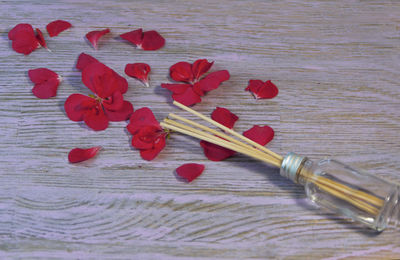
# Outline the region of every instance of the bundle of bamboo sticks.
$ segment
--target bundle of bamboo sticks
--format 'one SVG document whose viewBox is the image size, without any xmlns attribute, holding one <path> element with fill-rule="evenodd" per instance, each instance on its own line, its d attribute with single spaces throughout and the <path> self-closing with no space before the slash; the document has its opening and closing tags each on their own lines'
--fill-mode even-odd
<svg viewBox="0 0 400 260">
<path fill-rule="evenodd" d="M 172 113 L 160 124 L 163 128 L 178 132 L 187 135 L 224 147 L 262 161 L 273 166 L 280 168 L 283 160 L 282 156 L 249 139 L 233 130 L 190 108 L 174 100 L 173 104 L 182 109 L 196 116 L 224 131 L 219 131 L 200 124 Z M 364 211 L 373 216 L 378 215 L 384 204 L 384 200 L 380 198 L 362 191 L 354 189 L 346 185 L 308 171 L 300 170 L 299 173 L 305 180 L 314 184 L 320 189 L 327 193 L 352 205 Z"/>
</svg>

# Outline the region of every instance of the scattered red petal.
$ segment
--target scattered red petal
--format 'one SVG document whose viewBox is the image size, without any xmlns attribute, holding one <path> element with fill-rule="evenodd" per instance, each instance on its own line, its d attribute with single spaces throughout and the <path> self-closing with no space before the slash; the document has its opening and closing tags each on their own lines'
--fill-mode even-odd
<svg viewBox="0 0 400 260">
<path fill-rule="evenodd" d="M 154 159 L 163 149 L 164 148 L 166 143 L 165 141 L 165 137 L 163 138 L 161 138 L 157 141 L 152 149 L 146 149 L 140 150 L 140 154 L 142 158 L 142 159 L 150 161 Z"/>
<path fill-rule="evenodd" d="M 192 66 L 190 63 L 186 62 L 178 62 L 170 67 L 170 77 L 174 80 L 180 82 L 186 82 L 190 83 L 193 81 L 193 77 Z"/>
<path fill-rule="evenodd" d="M 190 163 L 186 163 L 188 164 L 184 164 L 177 168 L 176 171 L 177 175 L 185 179 L 189 182 L 191 182 L 202 174 L 205 168 L 206 167 L 202 164 Z"/>
<path fill-rule="evenodd" d="M 153 30 L 144 32 L 143 31 L 142 29 L 138 29 L 133 31 L 125 33 L 120 35 L 120 37 L 132 43 L 138 47 L 136 48 L 139 48 L 145 50 L 157 50 L 161 48 L 165 45 L 165 40 L 158 32 Z"/>
<path fill-rule="evenodd" d="M 172 96 L 173 100 L 174 100 L 186 106 L 192 106 L 197 103 L 200 103 L 201 101 L 201 100 L 200 96 L 196 93 L 192 87 L 188 87 L 184 92 L 179 94 L 173 93 Z"/>
<path fill-rule="evenodd" d="M 161 130 L 160 124 L 159 123 L 156 119 L 152 111 L 147 107 L 143 107 L 133 112 L 130 118 L 130 122 L 127 127 L 127 130 L 133 135 L 137 134 L 138 131 L 142 128 L 148 126 L 154 126 Z"/>
<path fill-rule="evenodd" d="M 32 82 L 35 83 L 34 88 L 33 86 L 32 93 L 37 97 L 43 99 L 47 99 L 56 96 L 58 87 L 60 83 L 60 77 L 54 72 L 46 68 L 36 68 L 38 69 L 33 69 L 28 71 L 28 75 Z"/>
<path fill-rule="evenodd" d="M 205 155 L 209 160 L 214 161 L 221 161 L 231 157 L 236 154 L 236 152 L 231 150 L 212 143 L 207 142 L 202 140 L 201 142 L 200 140 L 200 144 L 203 149 Z"/>
<path fill-rule="evenodd" d="M 89 113 L 85 113 L 83 119 L 87 126 L 94 130 L 95 131 L 100 131 L 104 130 L 108 127 L 109 121 L 109 120 L 103 109 L 99 103 L 98 105 L 93 108 Z"/>
<path fill-rule="evenodd" d="M 239 118 L 234 114 L 227 109 L 226 108 L 218 107 L 212 112 L 211 117 L 212 119 L 225 126 L 231 129 L 232 129 L 235 123 Z"/>
<path fill-rule="evenodd" d="M 244 132 L 243 135 L 248 138 L 259 144 L 264 146 L 272 140 L 274 136 L 274 130 L 270 127 L 266 125 L 267 126 L 262 126 L 254 125 L 252 128 Z"/>
<path fill-rule="evenodd" d="M 141 81 L 145 84 L 146 87 L 149 87 L 149 79 L 148 74 L 150 73 L 151 69 L 149 65 L 145 63 L 135 63 L 131 64 L 127 64 L 125 68 L 125 72 L 128 76 L 133 77 Z"/>
<path fill-rule="evenodd" d="M 193 78 L 195 79 L 199 79 L 202 75 L 209 71 L 214 62 L 209 62 L 205 59 L 199 59 L 194 62 L 191 69 L 193 74 Z"/>
<path fill-rule="evenodd" d="M 278 93 L 279 92 L 277 87 L 269 80 L 265 82 L 264 82 L 260 80 L 250 80 L 248 85 L 246 89 L 244 90 L 252 92 L 253 96 L 257 99 L 270 99 L 275 97 Z"/>
<path fill-rule="evenodd" d="M 165 83 L 161 84 L 161 87 L 169 90 L 174 94 L 180 94 L 184 93 L 187 89 L 192 87 L 192 85 L 190 84 L 170 84 Z"/>
<path fill-rule="evenodd" d="M 223 71 L 219 71 L 213 72 L 209 74 L 205 77 L 199 81 L 200 89 L 206 92 L 216 89 L 217 88 L 218 88 L 221 83 L 227 80 L 229 80 L 230 76 L 229 72 L 226 70 L 221 70 Z"/>
<path fill-rule="evenodd" d="M 85 68 L 82 72 L 82 81 L 86 87 L 87 87 L 99 96 L 99 97 L 104 99 L 110 97 L 114 92 L 119 91 L 118 81 L 113 72 L 110 68 L 99 62 L 94 62 L 85 67 Z"/>
<path fill-rule="evenodd" d="M 68 159 L 70 163 L 76 163 L 80 162 L 85 161 L 94 157 L 102 147 L 101 146 L 98 146 L 87 149 L 75 148 L 70 151 L 68 155 Z"/>
<path fill-rule="evenodd" d="M 36 37 L 40 45 L 47 49 L 47 45 L 45 40 L 43 34 L 40 29 L 36 28 L 36 35 L 37 33 Z"/>
<path fill-rule="evenodd" d="M 75 94 L 77 93 L 70 95 L 67 99 L 64 104 L 64 108 L 67 115 L 69 119 L 76 122 L 84 120 L 84 116 L 94 110 L 97 105 L 97 104 L 96 100 L 90 97 L 80 94 Z"/>
<path fill-rule="evenodd" d="M 97 49 L 97 43 L 100 38 L 106 34 L 110 32 L 110 31 L 108 28 L 103 30 L 97 31 L 92 31 L 86 34 L 86 37 L 88 40 L 93 46 L 96 51 Z"/>
<path fill-rule="evenodd" d="M 123 120 L 128 120 L 134 110 L 133 105 L 128 101 L 123 101 L 123 104 L 121 108 L 117 110 L 111 110 L 105 109 L 105 113 L 110 121 L 114 122 L 125 121 Z M 104 101 L 103 104 L 104 106 Z"/>
<path fill-rule="evenodd" d="M 33 51 L 40 47 L 40 44 L 34 32 L 33 27 L 29 24 L 17 24 L 13 29 L 12 28 L 8 34 L 8 38 L 12 41 L 12 47 L 17 53 L 21 53 L 25 55 L 29 54 Z"/>
<path fill-rule="evenodd" d="M 57 35 L 65 30 L 69 29 L 72 25 L 68 22 L 63 20 L 57 20 L 50 22 L 46 27 L 46 29 L 50 37 L 52 37 L 57 36 Z"/>
<path fill-rule="evenodd" d="M 140 150 L 141 157 L 146 160 L 153 160 L 162 150 L 165 146 L 166 133 L 161 129 L 155 126 L 148 125 L 150 126 L 145 126 L 139 129 L 139 131 L 133 136 L 132 141 L 132 146 Z"/>
</svg>

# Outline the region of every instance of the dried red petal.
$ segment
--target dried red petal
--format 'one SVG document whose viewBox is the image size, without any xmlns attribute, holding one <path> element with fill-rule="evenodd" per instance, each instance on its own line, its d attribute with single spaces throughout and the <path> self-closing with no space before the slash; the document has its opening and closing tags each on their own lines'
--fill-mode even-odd
<svg viewBox="0 0 400 260">
<path fill-rule="evenodd" d="M 57 20 L 50 22 L 46 27 L 46 29 L 50 37 L 52 37 L 56 36 L 60 33 L 68 29 L 72 26 L 71 23 L 68 22 L 63 20 Z"/>
<path fill-rule="evenodd" d="M 209 160 L 214 161 L 221 161 L 231 157 L 236 154 L 236 152 L 231 150 L 212 143 L 207 142 L 202 140 L 201 142 L 200 140 L 200 144 L 203 149 L 205 155 Z"/>
<path fill-rule="evenodd" d="M 86 37 L 88 40 L 93 46 L 96 51 L 97 49 L 97 43 L 100 38 L 106 34 L 110 32 L 110 31 L 108 28 L 103 30 L 97 31 L 92 31 L 86 34 Z"/>
<path fill-rule="evenodd" d="M 114 92 L 119 91 L 119 87 L 117 78 L 114 73 L 110 68 L 99 62 L 93 62 L 85 67 L 85 68 L 82 72 L 82 81 L 86 86 L 100 97 L 104 99 L 110 97 Z"/>
<path fill-rule="evenodd" d="M 270 99 L 275 97 L 278 93 L 279 92 L 277 87 L 269 80 L 265 82 L 264 82 L 260 80 L 250 80 L 248 85 L 246 89 L 244 90 L 252 92 L 253 96 L 257 99 Z"/>
<path fill-rule="evenodd" d="M 64 104 L 64 108 L 67 115 L 69 119 L 76 122 L 78 121 L 82 121 L 84 117 L 85 114 L 88 113 L 97 106 L 97 101 L 94 99 L 90 97 L 80 94 L 71 94 L 67 99 Z"/>
<path fill-rule="evenodd" d="M 33 86 L 32 93 L 37 97 L 43 99 L 48 99 L 48 98 L 56 96 L 58 87 L 61 81 L 59 75 L 54 72 L 46 68 L 36 68 L 38 69 L 33 69 L 28 71 L 28 75 L 32 82 L 35 83 L 34 88 Z"/>
<path fill-rule="evenodd" d="M 142 29 L 138 29 L 133 31 L 125 33 L 120 35 L 120 37 L 132 43 L 138 47 L 136 48 L 139 48 L 145 50 L 157 50 L 161 48 L 165 45 L 165 40 L 158 32 L 153 30 L 151 31 L 143 32 Z"/>
<path fill-rule="evenodd" d="M 128 76 L 133 77 L 141 81 L 145 84 L 146 87 L 149 87 L 149 81 L 148 74 L 150 73 L 151 69 L 149 65 L 145 63 L 135 63 L 131 64 L 127 64 L 125 68 L 125 72 Z"/>
<path fill-rule="evenodd" d="M 83 119 L 87 126 L 96 131 L 100 131 L 104 130 L 108 127 L 109 121 L 108 117 L 105 114 L 105 113 L 99 103 L 97 106 L 96 106 L 91 110 L 85 113 Z"/>
<path fill-rule="evenodd" d="M 214 62 L 209 62 L 205 59 L 200 59 L 198 60 L 197 60 L 193 63 L 192 68 L 193 78 L 196 80 L 200 79 L 201 76 L 206 73 L 210 69 Z"/>
<path fill-rule="evenodd" d="M 93 63 L 101 63 L 98 60 L 91 56 L 87 54 L 83 53 L 81 53 L 78 58 L 77 65 L 76 63 L 76 67 L 78 70 L 82 70 L 84 69 L 89 65 Z M 102 63 L 102 64 L 108 68 L 112 70 L 113 73 L 116 78 L 119 91 L 123 94 L 126 93 L 126 92 L 128 88 L 128 83 L 126 79 L 125 78 L 121 76 L 113 70 Z"/>
<path fill-rule="evenodd" d="M 33 27 L 29 24 L 18 24 L 13 29 L 12 28 L 8 34 L 9 39 L 12 40 L 12 48 L 18 53 L 24 53 L 22 54 L 27 55 L 29 54 L 33 51 L 40 47 L 40 44 L 34 32 Z"/>
<path fill-rule="evenodd" d="M 262 126 L 254 125 L 252 128 L 244 132 L 243 135 L 248 138 L 259 144 L 264 146 L 272 140 L 274 136 L 274 130 L 270 127 L 266 125 L 267 126 Z"/>
<path fill-rule="evenodd" d="M 226 108 L 218 107 L 212 112 L 211 117 L 212 119 L 225 126 L 231 129 L 232 129 L 235 123 L 235 122 L 240 118 L 234 114 L 227 109 Z"/>
<path fill-rule="evenodd" d="M 188 87 L 183 93 L 178 93 L 180 94 L 174 93 L 172 95 L 173 100 L 174 100 L 186 106 L 191 106 L 197 103 L 201 103 L 201 99 L 199 95 L 194 91 L 192 87 Z"/>
<path fill-rule="evenodd" d="M 198 82 L 199 86 L 200 84 L 200 89 L 206 92 L 213 90 L 219 87 L 220 84 L 230 78 L 230 75 L 228 71 L 226 70 L 222 70 L 220 71 L 212 72 Z"/>
<path fill-rule="evenodd" d="M 205 168 L 204 164 L 188 163 L 182 165 L 175 170 L 178 176 L 185 179 L 189 182 L 191 182 L 202 174 Z"/>
<path fill-rule="evenodd" d="M 70 163 L 76 163 L 80 162 L 85 161 L 94 157 L 102 147 L 101 146 L 98 146 L 90 148 L 87 149 L 75 148 L 70 151 L 68 155 L 68 159 Z"/>
<path fill-rule="evenodd" d="M 133 105 L 128 101 L 123 101 L 122 107 L 118 110 L 112 111 L 114 110 L 111 110 L 105 109 L 105 113 L 109 120 L 109 121 L 116 122 L 121 121 L 128 120 L 134 110 Z"/>
<path fill-rule="evenodd" d="M 190 63 L 186 62 L 178 62 L 170 67 L 170 77 L 174 80 L 180 82 L 192 82 L 194 78 L 193 77 L 192 66 Z"/>
<path fill-rule="evenodd" d="M 157 50 L 161 48 L 165 45 L 165 40 L 157 31 L 151 30 L 153 31 L 147 31 L 143 33 L 143 35 L 141 47 L 144 50 L 148 51 Z"/>
<path fill-rule="evenodd" d="M 148 126 L 152 126 L 156 127 L 161 130 L 160 124 L 159 123 L 156 119 L 152 111 L 147 107 L 143 107 L 133 112 L 130 118 L 130 122 L 127 127 L 127 130 L 133 135 L 134 135 L 142 128 Z"/>
<path fill-rule="evenodd" d="M 47 49 L 47 45 L 45 40 L 43 34 L 40 29 L 36 28 L 36 35 L 37 33 L 36 37 L 40 45 Z"/>
</svg>

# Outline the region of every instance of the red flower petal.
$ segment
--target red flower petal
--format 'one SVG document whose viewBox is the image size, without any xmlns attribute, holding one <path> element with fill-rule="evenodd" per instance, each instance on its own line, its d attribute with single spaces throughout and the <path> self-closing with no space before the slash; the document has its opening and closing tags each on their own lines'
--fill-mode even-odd
<svg viewBox="0 0 400 260">
<path fill-rule="evenodd" d="M 101 146 L 97 146 L 87 149 L 75 148 L 70 151 L 68 155 L 68 159 L 70 163 L 76 163 L 84 161 L 94 157 L 102 147 Z"/>
<path fill-rule="evenodd" d="M 103 99 L 102 104 L 105 110 L 116 111 L 121 109 L 123 105 L 124 101 L 123 95 L 118 91 L 115 91 L 113 94 L 106 99 Z"/>
<path fill-rule="evenodd" d="M 133 136 L 132 141 L 132 146 L 138 149 L 152 149 L 156 140 L 161 137 L 162 133 L 159 133 L 163 131 L 156 127 L 157 126 L 148 125 L 150 126 L 145 126 L 139 129 L 139 131 Z"/>
<path fill-rule="evenodd" d="M 151 149 L 146 149 L 140 150 L 140 154 L 143 159 L 148 161 L 152 160 L 162 151 L 165 146 L 165 135 L 163 135 L 163 137 L 158 139 L 153 148 Z"/>
<path fill-rule="evenodd" d="M 43 34 L 40 29 L 36 28 L 36 35 L 37 33 L 36 37 L 40 45 L 47 49 L 47 45 L 45 40 Z"/>
<path fill-rule="evenodd" d="M 153 31 L 147 31 L 143 33 L 143 38 L 141 46 L 142 49 L 148 51 L 161 49 L 165 44 L 165 40 L 157 31 L 151 30 Z"/>
<path fill-rule="evenodd" d="M 185 92 L 178 94 L 172 94 L 172 98 L 176 101 L 186 106 L 191 106 L 197 103 L 201 103 L 201 99 L 199 95 L 195 92 L 194 91 L 192 87 L 190 87 L 186 89 Z"/>
<path fill-rule="evenodd" d="M 230 75 L 228 71 L 226 70 L 222 70 L 220 71 L 212 72 L 198 82 L 199 86 L 200 84 L 200 89 L 206 92 L 210 91 L 219 87 L 220 84 L 224 81 L 228 80 L 230 77 Z"/>
<path fill-rule="evenodd" d="M 40 68 L 36 69 L 33 69 L 28 71 L 28 75 L 31 80 L 35 85 L 32 90 L 33 94 L 37 97 L 43 99 L 48 99 L 48 98 L 56 96 L 58 87 L 60 83 L 60 77 L 54 72 L 46 68 Z"/>
<path fill-rule="evenodd" d="M 236 154 L 236 152 L 231 150 L 206 141 L 201 140 L 203 141 L 200 141 L 200 144 L 203 149 L 205 155 L 209 160 L 214 161 L 221 161 L 230 157 Z"/>
<path fill-rule="evenodd" d="M 24 53 L 22 54 L 27 55 L 29 54 L 33 51 L 40 47 L 40 44 L 38 40 L 35 35 L 33 28 L 30 24 L 17 24 L 13 29 L 12 28 L 8 34 L 9 39 L 12 40 L 12 48 L 18 53 Z"/>
<path fill-rule="evenodd" d="M 189 182 L 193 181 L 195 179 L 200 176 L 203 172 L 205 168 L 204 164 L 188 163 L 183 165 L 182 165 L 176 169 L 176 172 L 178 176 L 185 179 Z"/>
<path fill-rule="evenodd" d="M 174 94 L 181 94 L 185 92 L 188 88 L 192 87 L 192 85 L 190 84 L 170 84 L 165 83 L 161 84 L 161 87 L 169 90 Z"/>
<path fill-rule="evenodd" d="M 90 97 L 80 94 L 71 94 L 67 99 L 64 104 L 64 108 L 67 115 L 69 119 L 76 122 L 78 121 L 82 121 L 84 117 L 85 114 L 88 113 L 98 105 L 97 101 L 94 99 Z"/>
<path fill-rule="evenodd" d="M 248 138 L 259 144 L 264 146 L 272 140 L 274 136 L 274 130 L 270 127 L 266 125 L 267 126 L 262 126 L 254 125 L 252 128 L 244 132 L 243 135 Z"/>
<path fill-rule="evenodd" d="M 123 101 L 123 105 L 122 106 L 119 110 L 113 111 L 105 109 L 105 113 L 109 120 L 110 121 L 116 122 L 121 121 L 128 120 L 134 110 L 133 106 L 130 102 L 126 101 Z"/>
<path fill-rule="evenodd" d="M 107 116 L 105 114 L 101 106 L 99 105 L 98 105 L 91 110 L 86 112 L 84 115 L 83 119 L 87 126 L 96 131 L 98 131 L 105 130 L 108 126 L 109 120 Z"/>
<path fill-rule="evenodd" d="M 57 20 L 50 22 L 46 27 L 46 29 L 50 37 L 52 37 L 56 36 L 63 31 L 68 29 L 72 26 L 69 22 L 62 20 Z"/>
<path fill-rule="evenodd" d="M 193 75 L 192 69 L 192 65 L 190 63 L 186 62 L 178 62 L 170 67 L 170 77 L 174 80 L 180 82 L 192 82 L 194 78 Z"/>
<path fill-rule="evenodd" d="M 132 64 L 127 64 L 125 68 L 125 73 L 129 76 L 138 79 L 144 83 L 146 87 L 149 87 L 149 81 L 148 74 L 150 73 L 151 69 L 149 65 L 145 63 L 134 63 Z"/>
<path fill-rule="evenodd" d="M 104 99 L 109 97 L 115 92 L 119 90 L 118 80 L 114 72 L 110 68 L 99 62 L 93 62 L 86 66 L 82 73 L 82 81 L 86 86 L 100 97 Z"/>
<path fill-rule="evenodd" d="M 140 45 L 142 42 L 143 32 L 141 28 L 139 29 L 125 33 L 120 35 L 120 37 L 134 44 L 135 45 Z"/>
<path fill-rule="evenodd" d="M 86 34 L 86 37 L 88 40 L 93 46 L 96 51 L 97 49 L 97 43 L 100 38 L 106 34 L 110 32 L 110 31 L 108 28 L 103 30 L 97 31 L 92 31 Z"/>
<path fill-rule="evenodd" d="M 278 89 L 270 80 L 265 82 L 264 82 L 260 80 L 250 80 L 248 85 L 246 89 L 244 90 L 252 92 L 253 96 L 257 99 L 270 99 L 274 97 L 279 93 Z"/>
<path fill-rule="evenodd" d="M 76 67 L 78 70 L 82 70 L 85 68 L 89 65 L 93 63 L 101 63 L 98 60 L 91 56 L 87 54 L 83 53 L 81 53 L 78 58 L 77 65 L 76 63 Z M 110 69 L 111 69 L 115 77 L 116 77 L 118 88 L 121 93 L 122 94 L 126 93 L 126 92 L 128 88 L 128 83 L 126 79 L 125 78 L 121 76 L 113 70 L 102 63 L 105 66 Z"/>
<path fill-rule="evenodd" d="M 143 107 L 133 112 L 130 118 L 130 122 L 127 127 L 127 129 L 131 134 L 135 135 L 142 127 L 149 126 L 153 126 L 158 127 L 161 131 L 161 128 L 152 111 L 147 107 Z"/>
<path fill-rule="evenodd" d="M 226 108 L 218 107 L 212 112 L 211 118 L 221 124 L 231 129 L 232 129 L 235 123 L 239 118 L 234 114 L 227 109 Z"/>
<path fill-rule="evenodd" d="M 199 59 L 194 62 L 192 66 L 192 71 L 194 79 L 197 80 L 210 69 L 214 62 L 209 62 L 205 59 Z"/>
</svg>

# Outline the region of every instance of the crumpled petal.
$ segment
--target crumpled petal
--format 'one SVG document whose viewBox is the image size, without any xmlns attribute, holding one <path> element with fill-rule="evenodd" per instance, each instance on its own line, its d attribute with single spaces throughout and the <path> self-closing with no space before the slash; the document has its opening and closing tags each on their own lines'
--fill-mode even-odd
<svg viewBox="0 0 400 260">
<path fill-rule="evenodd" d="M 186 106 L 191 106 L 197 103 L 201 103 L 201 99 L 199 95 L 195 92 L 194 91 L 192 87 L 188 87 L 185 91 L 185 92 L 178 94 L 173 93 L 172 96 L 173 100 L 174 100 Z"/>
<path fill-rule="evenodd" d="M 46 27 L 46 29 L 50 37 L 53 37 L 59 35 L 59 33 L 60 33 L 68 29 L 72 26 L 71 23 L 68 22 L 63 20 L 57 20 L 50 22 Z"/>
<path fill-rule="evenodd" d="M 199 59 L 194 62 L 192 66 L 192 71 L 194 80 L 199 80 L 202 75 L 206 73 L 210 69 L 214 62 L 208 62 L 207 59 Z"/>
<path fill-rule="evenodd" d="M 19 24 L 9 31 L 8 36 L 11 41 L 12 39 L 12 47 L 17 53 L 21 53 L 25 55 L 29 54 L 33 51 L 40 47 L 40 44 L 37 38 L 33 29 L 32 25 L 28 24 Z"/>
<path fill-rule="evenodd" d="M 134 110 L 133 105 L 128 101 L 123 101 L 123 103 L 122 107 L 118 110 L 115 111 L 109 110 L 105 108 L 105 113 L 109 120 L 109 121 L 116 122 L 127 120 L 128 120 Z"/>
<path fill-rule="evenodd" d="M 200 144 L 203 149 L 205 155 L 209 160 L 214 161 L 221 161 L 231 157 L 236 154 L 236 152 L 218 145 L 202 140 L 201 142 L 200 140 Z"/>
<path fill-rule="evenodd" d="M 165 135 L 162 135 L 154 144 L 154 145 L 152 149 L 144 149 L 140 150 L 140 154 L 143 159 L 148 161 L 152 160 L 162 151 L 165 146 L 166 142 L 165 141 Z"/>
<path fill-rule="evenodd" d="M 273 98 L 277 95 L 279 91 L 275 84 L 274 84 L 269 80 L 265 82 L 264 82 L 260 80 L 249 80 L 249 83 L 246 89 L 244 90 L 249 91 L 250 91 L 256 99 L 269 99 Z"/>
<path fill-rule="evenodd" d="M 244 136 L 259 144 L 264 146 L 272 140 L 274 136 L 274 131 L 271 127 L 267 126 L 268 125 L 262 126 L 254 125 L 252 128 L 244 132 L 243 135 Z"/>
<path fill-rule="evenodd" d="M 93 46 L 96 51 L 98 49 L 97 44 L 100 38 L 106 34 L 110 32 L 110 29 L 107 28 L 107 29 L 96 31 L 92 31 L 86 34 L 86 37 L 88 40 Z"/>
<path fill-rule="evenodd" d="M 222 70 L 220 71 L 212 72 L 198 82 L 198 83 L 203 91 L 207 92 L 215 89 L 218 88 L 221 83 L 227 80 L 229 80 L 230 76 L 229 72 L 226 70 Z"/>
<path fill-rule="evenodd" d="M 126 92 L 128 88 L 128 84 L 127 80 L 123 77 L 121 76 L 113 70 L 97 60 L 93 57 L 85 53 L 81 53 L 78 58 L 76 66 L 77 69 L 82 71 L 89 65 L 93 63 L 100 63 L 107 67 L 107 68 L 111 69 L 117 81 L 118 88 L 121 93 L 122 94 L 126 93 Z"/>
<path fill-rule="evenodd" d="M 152 111 L 147 107 L 143 107 L 133 112 L 130 118 L 130 122 L 127 127 L 127 130 L 133 135 L 134 135 L 142 128 L 146 126 L 152 126 L 156 127 L 161 130 L 161 127 L 159 123 L 156 119 Z"/>
<path fill-rule="evenodd" d="M 201 164 L 192 163 L 188 163 L 182 165 L 175 170 L 178 176 L 179 176 L 184 179 L 188 182 L 191 182 L 202 174 L 205 168 L 205 165 Z"/>
<path fill-rule="evenodd" d="M 56 96 L 58 87 L 61 81 L 59 76 L 55 72 L 50 70 L 46 68 L 36 68 L 38 69 L 33 69 L 28 71 L 28 75 L 31 80 L 35 85 L 32 90 L 32 93 L 37 97 L 43 99 L 45 99 Z"/>
<path fill-rule="evenodd" d="M 226 108 L 218 107 L 212 112 L 211 117 L 212 119 L 217 122 L 231 129 L 232 129 L 235 123 L 239 118 L 239 117 L 234 114 L 227 109 Z"/>
<path fill-rule="evenodd" d="M 47 44 L 44 38 L 43 34 L 40 29 L 36 28 L 36 37 L 40 45 L 47 49 Z"/>
<path fill-rule="evenodd" d="M 90 97 L 80 94 L 71 94 L 67 99 L 64 104 L 64 108 L 67 115 L 69 119 L 76 122 L 78 121 L 82 121 L 86 113 L 90 112 L 93 108 L 97 106 L 98 104 L 96 100 Z"/>
<path fill-rule="evenodd" d="M 139 131 L 133 136 L 132 141 L 132 146 L 138 149 L 152 149 L 154 145 L 154 143 L 160 136 L 162 130 L 155 126 L 149 125 L 150 126 L 145 126 L 139 129 Z"/>
<path fill-rule="evenodd" d="M 194 79 L 193 77 L 192 66 L 190 63 L 186 62 L 178 62 L 170 67 L 170 77 L 174 80 L 180 82 L 186 82 L 191 83 Z"/>
<path fill-rule="evenodd" d="M 109 121 L 108 117 L 105 114 L 101 106 L 97 104 L 97 106 L 93 108 L 85 113 L 83 119 L 87 126 L 96 131 L 99 131 L 104 130 L 108 127 Z"/>
<path fill-rule="evenodd" d="M 161 48 L 165 45 L 165 40 L 157 31 L 151 30 L 152 31 L 147 31 L 143 33 L 142 44 L 141 42 L 141 47 L 143 50 L 150 51 L 157 50 Z"/>
<path fill-rule="evenodd" d="M 161 87 L 169 90 L 174 94 L 180 94 L 184 93 L 187 89 L 192 87 L 192 85 L 190 84 L 172 84 L 165 83 L 161 84 Z"/>
<path fill-rule="evenodd" d="M 84 84 L 86 86 L 100 97 L 104 99 L 111 96 L 115 92 L 119 90 L 118 79 L 110 68 L 99 62 L 93 62 L 86 66 L 82 73 L 82 81 Z"/>
<path fill-rule="evenodd" d="M 87 149 L 75 148 L 70 151 L 68 155 L 68 159 L 70 163 L 76 163 L 80 162 L 85 161 L 92 158 L 97 155 L 98 151 L 103 147 L 100 146 L 95 146 L 97 147 L 92 147 Z"/>
<path fill-rule="evenodd" d="M 137 79 L 141 81 L 145 84 L 146 87 L 149 87 L 149 79 L 148 74 L 150 73 L 151 69 L 149 65 L 145 63 L 135 63 L 131 64 L 127 64 L 125 67 L 125 73 L 129 76 Z"/>
</svg>

